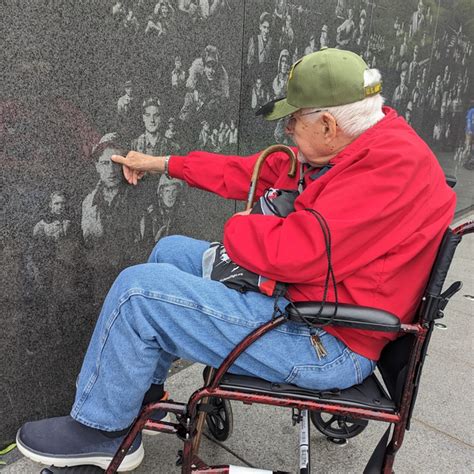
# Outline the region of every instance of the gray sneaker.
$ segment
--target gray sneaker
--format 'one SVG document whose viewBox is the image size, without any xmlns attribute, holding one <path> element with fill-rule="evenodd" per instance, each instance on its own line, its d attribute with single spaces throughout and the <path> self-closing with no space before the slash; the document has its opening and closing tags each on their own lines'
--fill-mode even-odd
<svg viewBox="0 0 474 474">
<path fill-rule="evenodd" d="M 17 447 L 22 454 L 33 461 L 58 467 L 69 467 L 83 465 L 94 465 L 103 469 L 107 468 L 125 435 L 113 438 L 107 436 L 99 430 L 88 427 L 76 421 L 71 416 L 65 416 L 26 423 L 19 429 L 16 439 Z M 144 451 L 140 434 L 139 434 L 119 467 L 119 472 L 132 470 L 139 466 L 144 456 Z"/>
</svg>

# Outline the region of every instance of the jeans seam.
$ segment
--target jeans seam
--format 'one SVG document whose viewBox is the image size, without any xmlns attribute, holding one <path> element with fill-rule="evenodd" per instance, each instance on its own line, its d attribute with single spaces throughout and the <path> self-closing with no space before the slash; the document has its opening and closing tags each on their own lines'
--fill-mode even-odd
<svg viewBox="0 0 474 474">
<path fill-rule="evenodd" d="M 229 323 L 238 325 L 243 327 L 256 328 L 268 321 L 246 322 L 240 318 L 238 318 L 226 315 L 206 306 L 197 304 L 189 300 L 182 298 L 178 298 L 174 296 L 163 293 L 149 291 L 145 291 L 140 289 L 131 289 L 134 293 L 130 296 L 144 296 L 144 297 L 158 300 L 184 307 L 189 309 L 193 309 L 207 315 Z"/>
<path fill-rule="evenodd" d="M 133 295 L 142 295 L 142 296 L 167 302 L 191 309 L 195 309 L 201 312 L 217 319 L 244 327 L 252 328 L 256 328 L 268 322 L 268 320 L 264 320 L 251 323 L 246 322 L 240 318 L 233 317 L 202 305 L 198 305 L 188 300 L 163 293 L 139 289 L 133 289 L 136 293 Z M 309 334 L 309 329 L 306 327 L 299 330 L 291 330 L 282 326 L 274 329 L 276 331 L 296 335 L 305 335 Z"/>
<path fill-rule="evenodd" d="M 359 384 L 363 381 L 362 372 L 361 366 L 357 357 L 352 351 L 349 351 L 349 354 L 354 366 L 356 374 L 356 384 Z"/>
</svg>

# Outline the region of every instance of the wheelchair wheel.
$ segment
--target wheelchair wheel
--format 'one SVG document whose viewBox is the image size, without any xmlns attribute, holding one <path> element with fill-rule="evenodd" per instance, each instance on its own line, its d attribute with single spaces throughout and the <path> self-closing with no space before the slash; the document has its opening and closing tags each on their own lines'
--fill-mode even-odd
<svg viewBox="0 0 474 474">
<path fill-rule="evenodd" d="M 233 415 L 230 401 L 215 397 L 208 399 L 209 406 L 211 404 L 212 411 L 206 415 L 206 422 L 210 433 L 215 439 L 222 442 L 228 439 L 232 433 L 233 429 Z M 212 367 L 206 366 L 203 371 L 203 379 L 206 384 L 208 375 Z"/>
<path fill-rule="evenodd" d="M 311 420 L 314 425 L 318 430 L 332 441 L 336 442 L 354 437 L 360 434 L 365 429 L 368 424 L 368 420 L 356 419 L 347 416 L 335 415 L 329 413 L 312 411 L 310 414 Z"/>
<path fill-rule="evenodd" d="M 233 415 L 231 405 L 229 400 L 214 397 L 209 399 L 208 402 L 212 407 L 212 411 L 207 414 L 206 421 L 209 431 L 214 438 L 219 441 L 224 441 L 228 439 L 232 433 L 233 429 Z"/>
</svg>

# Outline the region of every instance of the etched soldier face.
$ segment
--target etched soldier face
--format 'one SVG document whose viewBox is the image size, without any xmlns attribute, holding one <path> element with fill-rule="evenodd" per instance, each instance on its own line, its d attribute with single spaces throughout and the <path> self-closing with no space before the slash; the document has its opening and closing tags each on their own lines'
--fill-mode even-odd
<svg viewBox="0 0 474 474">
<path fill-rule="evenodd" d="M 159 191 L 160 197 L 162 202 L 166 208 L 171 208 L 175 205 L 179 191 L 179 184 L 170 184 L 161 186 Z"/>
<path fill-rule="evenodd" d="M 158 107 L 154 105 L 150 105 L 145 108 L 143 115 L 143 120 L 145 127 L 146 131 L 150 133 L 157 133 L 158 129 L 161 122 L 161 119 Z"/>
<path fill-rule="evenodd" d="M 59 216 L 64 213 L 66 204 L 66 201 L 64 196 L 60 194 L 54 193 L 51 197 L 50 208 L 51 214 Z"/>
<path fill-rule="evenodd" d="M 121 181 L 121 173 L 120 166 L 114 164 L 111 160 L 111 156 L 115 154 L 120 154 L 120 150 L 118 150 L 111 148 L 107 148 L 102 152 L 97 161 L 96 165 L 96 169 L 99 175 L 100 181 L 105 187 L 115 187 L 119 185 Z"/>
<path fill-rule="evenodd" d="M 207 80 L 212 81 L 215 79 L 216 69 L 216 65 L 215 61 L 210 60 L 205 63 L 204 71 L 205 77 L 206 75 Z"/>
<path fill-rule="evenodd" d="M 259 28 L 260 28 L 261 35 L 263 40 L 265 41 L 268 39 L 270 28 L 269 22 L 267 21 L 265 21 L 261 23 Z"/>
<path fill-rule="evenodd" d="M 400 73 L 400 85 L 405 85 L 406 83 L 406 81 L 407 71 L 405 70 Z"/>
</svg>

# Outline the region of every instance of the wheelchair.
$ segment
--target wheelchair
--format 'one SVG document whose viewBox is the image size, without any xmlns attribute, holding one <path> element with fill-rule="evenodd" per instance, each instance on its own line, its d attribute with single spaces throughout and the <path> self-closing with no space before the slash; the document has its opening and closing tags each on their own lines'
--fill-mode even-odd
<svg viewBox="0 0 474 474">
<path fill-rule="evenodd" d="M 378 309 L 342 304 L 338 304 L 336 315 L 334 304 L 326 303 L 322 309 L 319 302 L 302 302 L 287 306 L 285 313 L 275 317 L 255 330 L 237 345 L 217 369 L 206 368 L 204 386 L 193 393 L 186 404 L 170 400 L 151 403 L 143 408 L 106 471 L 107 474 L 115 473 L 137 434 L 144 429 L 177 435 L 184 443 L 183 449 L 179 454 L 182 474 L 225 474 L 239 471 L 228 466 L 209 466 L 197 456 L 205 419 L 211 433 L 218 441 L 225 441 L 232 432 L 232 414 L 230 401 L 238 401 L 247 404 L 263 404 L 291 408 L 293 412 L 293 421 L 300 424 L 300 474 L 310 473 L 309 438 L 310 420 L 319 431 L 332 441 L 341 444 L 362 432 L 370 420 L 386 422 L 389 426 L 377 445 L 363 473 L 392 473 L 395 457 L 403 442 L 405 431 L 410 429 L 410 422 L 418 391 L 424 361 L 436 320 L 442 318 L 449 299 L 462 288 L 462 282 L 456 281 L 443 292 L 443 286 L 457 246 L 465 234 L 474 233 L 474 222 L 469 222 L 452 229 L 448 228 L 444 235 L 426 288 L 422 297 L 413 324 L 401 324 L 397 316 Z M 271 383 L 258 378 L 229 374 L 228 370 L 243 351 L 261 336 L 289 320 L 302 322 L 302 316 L 313 324 L 325 324 L 399 334 L 398 338 L 386 345 L 377 365 L 381 378 L 373 374 L 360 384 L 344 390 L 314 391 L 283 383 Z M 176 414 L 177 423 L 151 421 L 149 417 L 157 409 Z M 253 472 L 249 467 L 240 472 Z M 272 472 L 261 470 L 255 472 Z"/>
</svg>

